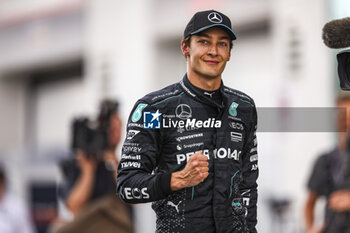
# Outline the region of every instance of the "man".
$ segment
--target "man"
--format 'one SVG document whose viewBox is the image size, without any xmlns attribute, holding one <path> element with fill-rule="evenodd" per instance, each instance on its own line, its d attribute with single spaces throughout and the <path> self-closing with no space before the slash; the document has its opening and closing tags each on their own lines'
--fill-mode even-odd
<svg viewBox="0 0 350 233">
<path fill-rule="evenodd" d="M 121 121 L 118 112 L 118 102 L 107 99 L 102 102 L 98 121 L 100 126 L 105 129 L 107 134 L 108 148 L 103 151 L 99 154 L 89 153 L 81 149 L 75 151 L 76 160 L 67 160 L 62 167 L 66 177 L 66 186 L 62 193 L 64 197 L 67 208 L 75 217 L 73 221 L 68 224 L 64 224 L 61 226 L 55 226 L 51 231 L 57 233 L 73 233 L 78 232 L 91 233 L 102 232 L 106 233 L 113 232 L 128 233 L 133 232 L 130 212 L 130 208 L 115 195 L 116 183 L 116 171 L 118 163 L 115 152 L 116 148 L 120 141 L 121 131 Z M 99 138 L 95 137 L 92 143 L 95 143 L 101 139 L 101 134 L 98 134 Z"/>
<path fill-rule="evenodd" d="M 337 107 L 347 110 L 346 112 L 340 113 L 337 120 L 337 126 L 339 131 L 337 147 L 331 151 L 320 156 L 315 163 L 310 177 L 308 183 L 308 190 L 309 188 L 305 209 L 305 220 L 307 233 L 350 233 L 350 150 L 349 146 L 350 118 L 350 96 L 347 94 L 341 94 L 337 101 Z M 326 197 L 327 203 L 324 223 L 320 226 L 316 226 L 314 222 L 314 212 L 317 200 L 321 197 Z"/>
<path fill-rule="evenodd" d="M 253 100 L 243 93 L 224 86 L 221 77 L 226 64 L 229 60 L 232 41 L 237 38 L 232 30 L 229 18 L 220 12 L 210 10 L 196 13 L 186 27 L 181 45 L 182 51 L 187 61 L 187 73 L 181 81 L 158 91 L 149 94 L 137 101 L 129 118 L 126 139 L 124 143 L 121 161 L 118 168 L 117 190 L 123 200 L 129 203 L 153 202 L 152 206 L 157 216 L 156 232 L 256 232 L 257 179 L 258 175 L 257 158 L 257 143 L 255 134 L 257 121 L 255 106 Z"/>
</svg>

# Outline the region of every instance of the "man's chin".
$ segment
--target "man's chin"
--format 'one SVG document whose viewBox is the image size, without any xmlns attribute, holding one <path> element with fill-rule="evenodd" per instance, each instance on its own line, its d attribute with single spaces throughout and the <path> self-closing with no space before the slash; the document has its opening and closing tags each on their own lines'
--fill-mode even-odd
<svg viewBox="0 0 350 233">
<path fill-rule="evenodd" d="M 221 75 L 221 73 L 216 71 L 206 72 L 206 70 L 204 69 L 200 70 L 194 70 L 195 73 L 201 77 L 206 79 L 207 80 L 213 80 L 219 78 Z"/>
<path fill-rule="evenodd" d="M 219 78 L 221 75 L 222 71 L 220 72 L 221 69 L 212 69 L 210 70 L 209 68 L 208 72 L 204 72 L 203 71 L 202 76 L 205 78 L 209 80 L 211 80 Z"/>
<path fill-rule="evenodd" d="M 202 74 L 202 77 L 208 80 L 212 80 L 216 79 L 220 77 L 220 74 L 216 73 L 205 73 L 207 74 Z"/>
</svg>

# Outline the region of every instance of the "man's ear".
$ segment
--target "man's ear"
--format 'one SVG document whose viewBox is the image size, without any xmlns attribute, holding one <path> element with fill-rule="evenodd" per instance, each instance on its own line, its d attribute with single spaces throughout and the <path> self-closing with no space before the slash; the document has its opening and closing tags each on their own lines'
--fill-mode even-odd
<svg viewBox="0 0 350 233">
<path fill-rule="evenodd" d="M 190 50 L 189 46 L 187 45 L 186 44 L 183 40 L 181 43 L 181 48 L 182 52 L 185 57 L 188 57 L 190 54 L 189 50 Z"/>
</svg>

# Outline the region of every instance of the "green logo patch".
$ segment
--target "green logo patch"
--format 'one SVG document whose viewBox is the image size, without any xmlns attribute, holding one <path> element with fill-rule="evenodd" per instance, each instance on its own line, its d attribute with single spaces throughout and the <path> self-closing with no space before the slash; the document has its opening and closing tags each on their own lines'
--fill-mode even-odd
<svg viewBox="0 0 350 233">
<path fill-rule="evenodd" d="M 238 116 L 237 115 L 237 111 L 238 103 L 234 102 L 233 101 L 229 109 L 229 114 L 234 117 Z"/>
<path fill-rule="evenodd" d="M 132 120 L 133 122 L 137 122 L 141 118 L 143 109 L 148 105 L 146 104 L 139 104 L 135 110 L 132 116 Z"/>
</svg>

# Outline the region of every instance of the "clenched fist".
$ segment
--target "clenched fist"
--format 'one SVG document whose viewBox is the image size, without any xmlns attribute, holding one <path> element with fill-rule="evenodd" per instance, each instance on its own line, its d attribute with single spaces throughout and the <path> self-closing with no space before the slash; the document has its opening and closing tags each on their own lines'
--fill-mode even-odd
<svg viewBox="0 0 350 233">
<path fill-rule="evenodd" d="M 189 187 L 195 186 L 204 181 L 209 174 L 209 167 L 208 158 L 200 151 L 191 156 L 186 165 L 184 169 L 180 171 L 172 173 L 171 180 L 171 190 L 174 191 L 184 188 Z"/>
</svg>

